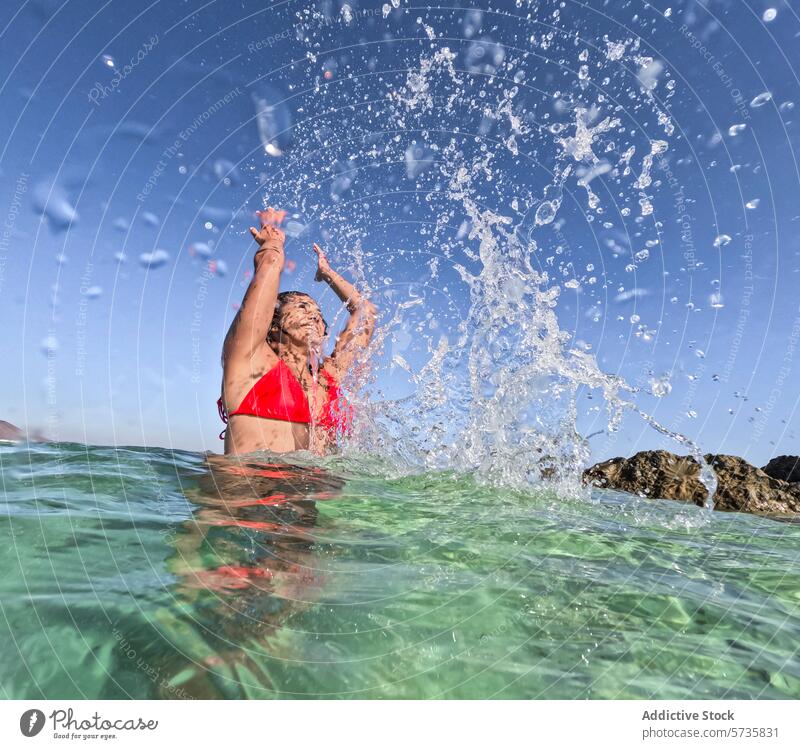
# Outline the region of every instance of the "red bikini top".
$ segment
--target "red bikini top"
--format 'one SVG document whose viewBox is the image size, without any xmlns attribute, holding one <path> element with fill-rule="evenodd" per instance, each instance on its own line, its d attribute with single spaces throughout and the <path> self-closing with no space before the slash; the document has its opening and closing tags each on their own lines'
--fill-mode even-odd
<svg viewBox="0 0 800 749">
<path fill-rule="evenodd" d="M 227 423 L 230 416 L 242 414 L 291 422 L 311 424 L 311 416 L 308 400 L 302 387 L 293 373 L 283 360 L 279 359 L 277 363 L 255 383 L 235 411 L 226 414 L 221 397 L 217 402 L 219 414 L 223 422 Z M 319 370 L 327 379 L 327 399 L 317 424 L 334 433 L 337 429 L 348 432 L 353 409 L 342 396 L 335 378 L 324 368 Z M 224 429 L 219 438 L 224 439 Z"/>
</svg>

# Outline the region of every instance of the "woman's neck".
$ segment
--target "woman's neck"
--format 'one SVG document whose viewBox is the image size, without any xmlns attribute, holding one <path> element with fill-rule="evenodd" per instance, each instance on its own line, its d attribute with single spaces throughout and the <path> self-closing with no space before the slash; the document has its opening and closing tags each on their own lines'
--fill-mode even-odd
<svg viewBox="0 0 800 749">
<path fill-rule="evenodd" d="M 321 357 L 315 354 L 308 346 L 300 345 L 293 345 L 290 343 L 282 343 L 278 345 L 277 355 L 292 371 L 297 376 L 310 369 L 312 374 L 316 374 L 320 363 Z"/>
</svg>

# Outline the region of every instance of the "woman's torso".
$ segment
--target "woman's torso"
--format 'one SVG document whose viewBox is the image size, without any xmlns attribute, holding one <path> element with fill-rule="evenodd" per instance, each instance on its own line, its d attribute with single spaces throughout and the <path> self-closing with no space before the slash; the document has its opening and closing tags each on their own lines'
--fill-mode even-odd
<svg viewBox="0 0 800 749">
<path fill-rule="evenodd" d="M 316 379 L 307 368 L 291 374 L 299 384 L 307 400 L 314 426 L 314 439 L 310 440 L 312 424 L 295 422 L 249 414 L 235 414 L 241 404 L 260 380 L 281 361 L 271 358 L 254 366 L 248 374 L 226 372 L 223 382 L 223 404 L 230 415 L 225 437 L 225 454 L 247 453 L 263 450 L 274 452 L 285 452 L 312 449 L 316 452 L 329 452 L 335 445 L 335 437 L 322 425 L 329 398 L 329 376 L 323 376 L 321 369 Z"/>
</svg>

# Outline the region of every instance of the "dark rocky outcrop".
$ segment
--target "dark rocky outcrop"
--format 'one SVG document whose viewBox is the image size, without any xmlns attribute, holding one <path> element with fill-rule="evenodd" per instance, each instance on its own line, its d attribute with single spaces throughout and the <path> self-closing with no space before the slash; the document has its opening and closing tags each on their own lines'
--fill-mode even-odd
<svg viewBox="0 0 800 749">
<path fill-rule="evenodd" d="M 790 482 L 800 482 L 800 457 L 796 456 L 787 456 L 786 455 L 776 457 L 770 460 L 761 470 L 768 475 L 774 478 Z"/>
<path fill-rule="evenodd" d="M 699 478 L 699 465 L 691 456 L 680 456 L 661 450 L 640 452 L 629 458 L 616 458 L 599 463 L 586 470 L 583 475 L 584 483 L 603 488 L 615 489 L 647 497 L 676 500 L 702 505 L 707 493 Z M 713 467 L 719 484 L 713 499 L 716 510 L 774 514 L 800 514 L 800 483 L 792 483 L 775 478 L 737 456 L 708 454 L 703 457 Z"/>
</svg>

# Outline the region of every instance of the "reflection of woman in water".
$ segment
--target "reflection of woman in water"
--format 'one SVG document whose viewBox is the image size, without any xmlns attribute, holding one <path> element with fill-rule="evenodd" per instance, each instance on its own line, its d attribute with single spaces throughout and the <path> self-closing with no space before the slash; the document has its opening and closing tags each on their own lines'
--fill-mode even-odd
<svg viewBox="0 0 800 749">
<path fill-rule="evenodd" d="M 225 454 L 238 454 L 264 450 L 284 452 L 310 448 L 321 454 L 335 448 L 336 434 L 348 428 L 349 408 L 339 394 L 340 383 L 370 340 L 375 326 L 376 308 L 340 275 L 333 270 L 318 245 L 313 245 L 318 257 L 317 281 L 325 281 L 347 306 L 350 316 L 330 355 L 323 359 L 322 350 L 327 328 L 316 300 L 303 293 L 295 291 L 277 293 L 284 264 L 284 234 L 274 223 L 281 212 L 267 211 L 262 217 L 262 229 L 249 229 L 259 246 L 254 258 L 255 272 L 223 345 L 223 374 L 222 393 L 218 405 L 221 417 L 229 424 L 225 433 Z"/>
<path fill-rule="evenodd" d="M 195 506 L 193 517 L 179 526 L 167 566 L 177 578 L 173 592 L 181 603 L 173 615 L 184 624 L 175 630 L 184 635 L 157 666 L 167 680 L 180 680 L 180 693 L 163 688 L 160 697 L 190 696 L 196 698 L 267 696 L 273 688 L 268 667 L 282 652 L 282 635 L 291 629 L 290 620 L 316 602 L 326 583 L 315 549 L 316 502 L 336 497 L 345 482 L 321 468 L 280 463 L 241 461 L 233 462 L 221 456 L 208 455 L 208 471 L 194 479 L 197 487 L 187 495 Z"/>
</svg>

